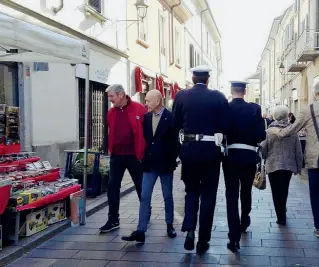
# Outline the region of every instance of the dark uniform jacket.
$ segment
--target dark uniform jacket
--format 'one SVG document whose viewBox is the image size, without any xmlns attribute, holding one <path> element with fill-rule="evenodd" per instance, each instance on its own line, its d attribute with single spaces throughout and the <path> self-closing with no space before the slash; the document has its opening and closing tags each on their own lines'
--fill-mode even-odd
<svg viewBox="0 0 319 267">
<path fill-rule="evenodd" d="M 244 102 L 245 99 L 237 98 L 232 100 L 229 104 L 230 108 L 230 114 L 229 118 L 230 122 L 229 129 L 227 135 L 227 141 L 228 145 L 234 144 L 236 143 L 249 145 L 257 147 L 257 144 L 262 142 L 266 138 L 265 123 L 261 113 L 261 108 L 258 104 Z M 229 149 L 227 158 L 230 162 L 238 164 L 256 164 L 258 160 L 258 157 L 256 152 L 250 150 L 240 149 Z"/>
<path fill-rule="evenodd" d="M 184 134 L 200 134 L 212 136 L 216 133 L 221 133 L 225 134 L 228 126 L 228 117 L 229 105 L 227 100 L 223 94 L 216 90 L 210 90 L 203 84 L 196 84 L 192 89 L 180 91 L 176 96 L 173 106 L 172 112 L 173 114 L 173 126 L 176 134 L 180 129 L 184 130 Z M 189 161 L 194 162 L 203 162 L 215 160 L 221 160 L 221 149 L 215 145 L 215 142 L 209 142 L 205 141 L 201 142 L 196 142 L 184 142 L 181 148 L 180 155 L 180 159 L 185 162 Z"/>
<path fill-rule="evenodd" d="M 162 114 L 154 136 L 153 137 L 152 118 L 153 114 L 150 112 L 144 115 L 144 122 L 143 126 L 144 130 L 144 136 L 146 143 L 146 148 L 145 155 L 143 161 L 143 165 L 145 173 L 153 170 L 161 174 L 161 173 L 165 174 L 174 171 L 177 165 L 176 163 L 176 159 L 178 155 L 177 145 L 177 138 L 174 134 L 172 126 L 172 113 L 165 108 Z"/>
</svg>

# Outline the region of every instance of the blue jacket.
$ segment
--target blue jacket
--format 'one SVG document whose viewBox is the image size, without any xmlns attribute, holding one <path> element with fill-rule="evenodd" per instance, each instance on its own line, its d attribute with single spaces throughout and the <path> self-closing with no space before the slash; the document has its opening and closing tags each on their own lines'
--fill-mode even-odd
<svg viewBox="0 0 319 267">
<path fill-rule="evenodd" d="M 177 166 L 176 161 L 178 154 L 178 150 L 177 137 L 174 135 L 172 125 L 172 113 L 165 108 L 163 112 L 154 136 L 153 135 L 152 122 L 152 118 L 153 114 L 150 112 L 144 115 L 144 135 L 146 143 L 146 148 L 145 155 L 143 161 L 143 165 L 145 173 L 153 170 L 159 173 L 166 173 L 171 172 L 175 170 Z"/>
<path fill-rule="evenodd" d="M 244 99 L 238 98 L 234 98 L 230 103 L 229 129 L 227 133 L 227 141 L 228 145 L 234 144 L 236 143 L 245 144 L 257 147 L 257 144 L 265 140 L 266 136 L 265 126 L 265 122 L 262 116 L 261 112 L 261 108 L 259 105 L 252 103 L 247 103 Z M 237 164 L 256 164 L 258 160 L 258 156 L 256 152 L 250 150 L 238 149 L 229 149 L 227 159 L 231 162 Z"/>
<path fill-rule="evenodd" d="M 185 134 L 200 134 L 212 136 L 216 133 L 221 133 L 225 134 L 227 130 L 229 121 L 228 117 L 229 105 L 227 100 L 223 94 L 216 90 L 210 90 L 203 84 L 196 84 L 192 89 L 180 91 L 176 96 L 173 106 L 173 124 L 175 133 L 182 129 Z M 214 142 L 196 142 L 184 142 L 181 148 L 180 155 L 181 162 L 221 162 L 222 159 L 221 148 L 216 146 Z"/>
</svg>

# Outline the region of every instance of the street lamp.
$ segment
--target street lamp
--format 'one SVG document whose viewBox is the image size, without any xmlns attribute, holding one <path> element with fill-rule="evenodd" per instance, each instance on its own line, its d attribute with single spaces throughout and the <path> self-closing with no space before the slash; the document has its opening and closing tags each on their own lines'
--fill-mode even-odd
<svg viewBox="0 0 319 267">
<path fill-rule="evenodd" d="M 285 73 L 285 66 L 282 61 L 279 67 L 279 70 L 282 75 L 286 74 Z"/>
<path fill-rule="evenodd" d="M 146 4 L 146 0 L 136 0 L 135 6 L 136 6 L 138 17 L 142 20 L 146 17 L 147 13 L 147 8 L 149 7 L 147 3 Z"/>
</svg>

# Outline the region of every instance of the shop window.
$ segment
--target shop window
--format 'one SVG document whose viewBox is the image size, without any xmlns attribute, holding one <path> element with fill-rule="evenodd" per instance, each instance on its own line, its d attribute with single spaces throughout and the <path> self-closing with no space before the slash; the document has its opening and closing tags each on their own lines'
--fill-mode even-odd
<svg viewBox="0 0 319 267">
<path fill-rule="evenodd" d="M 98 13 L 101 13 L 102 11 L 102 4 L 101 2 L 103 1 L 99 0 L 89 0 L 88 3 L 91 7 L 95 9 Z"/>
<path fill-rule="evenodd" d="M 0 104 L 5 104 L 9 106 L 19 106 L 18 87 L 18 79 L 17 64 L 15 63 L 1 63 L 0 61 Z"/>
</svg>

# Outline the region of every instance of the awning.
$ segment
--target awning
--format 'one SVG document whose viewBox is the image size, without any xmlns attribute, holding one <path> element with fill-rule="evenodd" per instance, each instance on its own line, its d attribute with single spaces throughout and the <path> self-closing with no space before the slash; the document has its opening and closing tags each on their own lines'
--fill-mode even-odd
<svg viewBox="0 0 319 267">
<path fill-rule="evenodd" d="M 74 64 L 89 63 L 89 52 L 88 43 L 85 41 L 73 38 L 47 30 L 37 26 L 17 19 L 4 14 L 0 12 L 0 61 L 23 62 L 40 62 L 63 63 L 72 63 Z"/>
</svg>

